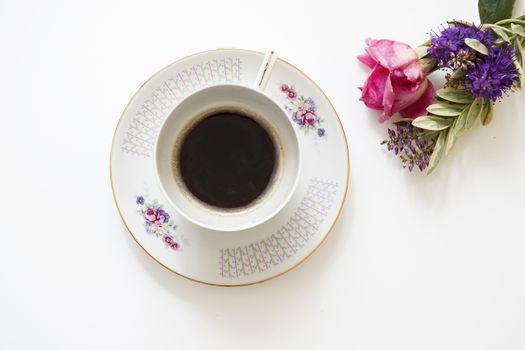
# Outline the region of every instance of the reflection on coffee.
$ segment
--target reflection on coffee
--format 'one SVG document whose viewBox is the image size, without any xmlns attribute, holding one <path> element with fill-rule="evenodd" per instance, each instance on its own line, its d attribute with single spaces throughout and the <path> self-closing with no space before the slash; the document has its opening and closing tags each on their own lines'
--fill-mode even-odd
<svg viewBox="0 0 525 350">
<path fill-rule="evenodd" d="M 174 163 L 178 165 L 180 175 L 185 185 L 194 196 L 205 203 L 213 206 L 230 209 L 242 207 L 248 205 L 258 198 L 265 190 L 271 180 L 277 161 L 276 148 L 272 138 L 266 128 L 250 117 L 237 111 L 222 111 L 208 116 L 198 122 L 188 131 L 183 139 Z"/>
</svg>

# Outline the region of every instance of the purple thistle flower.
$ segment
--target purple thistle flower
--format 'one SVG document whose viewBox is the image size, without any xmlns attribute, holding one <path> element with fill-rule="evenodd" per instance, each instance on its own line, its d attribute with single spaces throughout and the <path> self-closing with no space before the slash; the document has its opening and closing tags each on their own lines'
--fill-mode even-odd
<svg viewBox="0 0 525 350">
<path fill-rule="evenodd" d="M 140 205 L 143 205 L 144 203 L 144 197 L 142 196 L 138 196 L 136 199 L 136 203 Z"/>
<path fill-rule="evenodd" d="M 474 25 L 469 26 L 462 24 L 456 24 L 443 30 L 440 35 L 432 38 L 431 43 L 428 49 L 428 53 L 437 60 L 438 67 L 447 67 L 454 56 L 458 54 L 461 51 L 469 51 L 469 47 L 465 43 L 465 39 L 468 38 L 476 39 L 487 47 L 491 47 L 495 39 L 491 29 L 484 31 Z"/>
<path fill-rule="evenodd" d="M 513 61 L 514 59 L 515 51 L 506 44 L 499 46 L 490 48 L 489 55 L 485 56 L 482 61 L 477 64 L 468 71 L 466 85 L 470 92 L 473 96 L 483 98 L 495 102 L 502 97 L 504 93 L 510 90 L 518 78 L 518 73 Z"/>
</svg>

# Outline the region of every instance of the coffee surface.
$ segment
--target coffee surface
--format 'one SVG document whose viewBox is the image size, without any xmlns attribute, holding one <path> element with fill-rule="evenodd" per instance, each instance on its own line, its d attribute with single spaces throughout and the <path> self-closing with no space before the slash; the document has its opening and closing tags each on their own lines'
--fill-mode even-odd
<svg viewBox="0 0 525 350">
<path fill-rule="evenodd" d="M 236 208 L 246 206 L 255 200 L 264 192 L 272 177 L 276 162 L 276 151 L 274 143 L 268 131 L 261 125 L 253 119 L 237 112 L 219 112 L 205 118 L 192 127 L 182 141 L 178 156 L 178 164 L 181 177 L 189 191 L 196 197 L 207 204 L 223 208 Z"/>
</svg>

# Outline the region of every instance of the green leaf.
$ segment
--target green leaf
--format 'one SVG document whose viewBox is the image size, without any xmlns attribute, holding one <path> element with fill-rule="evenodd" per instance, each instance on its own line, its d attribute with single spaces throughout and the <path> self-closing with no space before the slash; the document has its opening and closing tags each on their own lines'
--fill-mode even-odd
<svg viewBox="0 0 525 350">
<path fill-rule="evenodd" d="M 460 114 L 464 107 L 464 105 L 458 105 L 453 103 L 439 102 L 431 105 L 427 107 L 427 112 L 432 114 L 435 115 L 445 117 L 452 117 L 456 116 Z"/>
<path fill-rule="evenodd" d="M 488 55 L 488 48 L 478 40 L 476 39 L 470 38 L 466 38 L 464 41 L 466 45 L 473 49 L 474 50 L 484 55 Z"/>
<path fill-rule="evenodd" d="M 422 130 L 419 134 L 420 137 L 423 138 L 429 138 L 437 135 L 438 133 L 439 135 L 439 131 L 426 130 Z"/>
<path fill-rule="evenodd" d="M 431 174 L 435 169 L 439 163 L 443 155 L 444 147 L 446 138 L 447 138 L 448 131 L 442 131 L 439 135 L 438 139 L 437 140 L 427 168 L 427 175 Z"/>
<path fill-rule="evenodd" d="M 493 117 L 493 105 L 489 100 L 488 103 L 485 113 L 481 116 L 482 125 L 486 126 L 487 125 L 492 121 Z"/>
<path fill-rule="evenodd" d="M 523 26 L 512 23 L 511 25 L 511 29 L 513 32 L 515 34 L 522 37 L 525 37 L 525 31 L 523 27 Z"/>
<path fill-rule="evenodd" d="M 519 61 L 520 63 L 524 62 L 522 60 L 523 49 L 524 51 L 523 46 L 520 40 L 515 40 L 514 42 L 515 56 Z M 525 43 L 525 40 L 523 40 L 524 41 Z"/>
<path fill-rule="evenodd" d="M 524 83 L 525 77 L 524 78 L 524 73 L 522 65 L 520 64 L 515 60 L 514 63 L 516 69 L 518 73 L 518 79 L 515 83 L 515 88 L 516 90 L 520 90 L 522 87 Z"/>
<path fill-rule="evenodd" d="M 521 45 L 519 40 L 515 40 L 514 45 L 515 53 L 514 64 L 516 69 L 518 73 L 518 80 L 516 83 L 516 88 L 519 90 L 523 86 L 525 77 L 524 76 L 523 66 L 522 55 L 523 48 Z"/>
<path fill-rule="evenodd" d="M 473 24 L 473 23 L 468 21 L 462 20 L 451 20 L 446 22 L 448 23 L 446 24 L 453 25 L 457 25 L 459 24 L 467 26 L 472 26 Z"/>
<path fill-rule="evenodd" d="M 418 58 L 421 59 L 428 55 L 428 46 L 419 46 L 414 49 L 416 53 Z"/>
<path fill-rule="evenodd" d="M 444 152 L 447 157 L 455 145 L 456 140 L 458 136 L 456 132 L 456 126 L 459 119 L 460 118 L 456 118 L 454 121 L 453 125 L 449 128 L 445 142 L 445 148 Z"/>
<path fill-rule="evenodd" d="M 476 98 L 476 99 L 471 105 L 469 109 L 467 117 L 465 122 L 465 126 L 464 130 L 466 131 L 472 128 L 477 120 L 481 115 L 483 111 L 485 105 L 485 101 L 484 100 L 480 98 Z"/>
<path fill-rule="evenodd" d="M 410 123 L 415 119 L 413 118 L 395 118 L 397 119 L 392 122 L 395 124 L 397 124 L 408 123 L 406 122 Z"/>
<path fill-rule="evenodd" d="M 419 60 L 424 70 L 427 75 L 433 71 L 436 67 L 436 64 L 437 62 L 435 58 L 428 56 L 424 57 L 419 59 Z"/>
<path fill-rule="evenodd" d="M 413 120 L 412 125 L 422 129 L 428 130 L 437 131 L 443 130 L 448 128 L 453 124 L 454 119 L 450 118 L 444 118 L 433 116 L 423 116 L 417 118 Z"/>
<path fill-rule="evenodd" d="M 429 34 L 429 38 L 426 40 L 428 41 L 426 41 L 419 46 L 423 47 L 426 46 L 426 47 L 430 46 L 431 43 L 433 38 L 432 34 Z"/>
<path fill-rule="evenodd" d="M 483 99 L 481 109 L 479 115 L 479 119 L 483 122 L 489 110 L 489 106 L 491 105 L 491 101 L 486 99 Z"/>
<path fill-rule="evenodd" d="M 513 10 L 515 4 L 515 0 L 478 0 L 478 7 L 481 23 L 495 23 L 503 19 L 511 18 Z"/>
<path fill-rule="evenodd" d="M 464 131 L 467 118 L 470 107 L 466 107 L 456 119 L 454 122 L 453 126 L 454 130 L 453 132 L 456 137 L 461 135 Z"/>
<path fill-rule="evenodd" d="M 454 103 L 465 104 L 471 103 L 474 99 L 466 90 L 462 90 L 454 88 L 449 87 L 445 88 L 437 89 L 436 94 L 437 96 L 443 99 Z"/>
<path fill-rule="evenodd" d="M 454 70 L 450 77 L 450 79 L 455 80 L 455 79 L 459 79 L 465 76 L 467 72 L 465 69 L 458 69 Z"/>
<path fill-rule="evenodd" d="M 499 26 L 495 26 L 495 25 L 490 27 L 498 36 L 506 42 L 510 42 L 510 38 L 505 29 L 505 28 Z"/>
<path fill-rule="evenodd" d="M 496 25 L 502 26 L 504 25 L 511 24 L 515 24 L 523 26 L 525 26 L 525 20 L 524 20 L 517 18 L 518 19 L 506 18 L 508 19 L 504 19 L 497 22 Z"/>
</svg>

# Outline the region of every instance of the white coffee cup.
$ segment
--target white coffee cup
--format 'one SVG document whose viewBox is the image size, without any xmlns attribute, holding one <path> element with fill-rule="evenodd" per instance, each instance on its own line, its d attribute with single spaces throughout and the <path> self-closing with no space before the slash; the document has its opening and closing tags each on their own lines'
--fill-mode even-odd
<svg viewBox="0 0 525 350">
<path fill-rule="evenodd" d="M 202 89 L 188 96 L 180 102 L 166 119 L 161 127 L 155 147 L 154 165 L 160 186 L 170 204 L 184 217 L 199 226 L 217 231 L 236 231 L 248 229 L 267 221 L 279 212 L 289 201 L 297 185 L 301 166 L 301 150 L 296 131 L 287 113 L 271 98 L 258 88 L 229 84 L 221 84 Z M 191 127 L 207 116 L 221 110 L 235 110 L 252 118 L 266 129 L 274 142 L 276 150 L 276 161 L 273 174 L 265 191 L 253 202 L 243 207 L 231 209 L 216 207 L 203 202 L 191 193 L 182 180 L 177 162 L 177 153 L 186 134 Z"/>
</svg>

